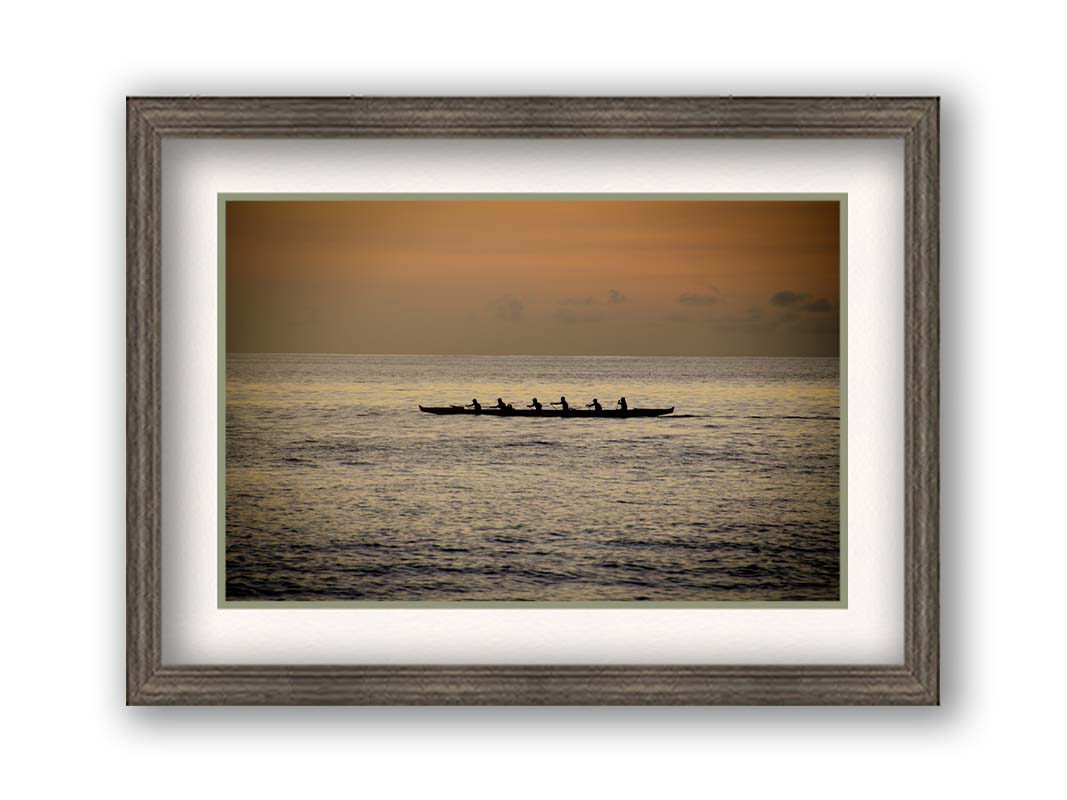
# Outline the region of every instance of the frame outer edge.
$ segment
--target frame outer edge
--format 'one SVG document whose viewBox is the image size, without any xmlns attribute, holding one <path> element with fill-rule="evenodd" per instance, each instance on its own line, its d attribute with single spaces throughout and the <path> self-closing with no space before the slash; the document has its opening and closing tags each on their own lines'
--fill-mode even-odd
<svg viewBox="0 0 1067 800">
<path fill-rule="evenodd" d="M 928 693 L 905 666 L 887 667 L 643 666 L 469 666 L 271 667 L 163 667 L 143 688 L 140 701 L 152 705 L 262 705 L 316 705 L 339 704 L 380 705 L 691 705 L 704 704 L 739 705 L 915 705 L 927 703 Z"/>
<path fill-rule="evenodd" d="M 642 705 L 650 704 L 918 705 L 939 703 L 938 424 L 938 99 L 930 98 L 127 98 L 127 705 L 315 704 Z M 359 137 L 363 136 L 820 137 L 861 136 L 905 139 L 905 513 L 905 664 L 864 666 L 516 666 L 161 666 L 161 325 L 161 138 L 165 136 Z"/>
<path fill-rule="evenodd" d="M 657 137 L 778 137 L 905 136 L 924 112 L 929 100 L 922 98 L 808 97 L 675 97 L 254 97 L 142 98 L 135 100 L 160 135 L 227 137 L 356 137 L 379 136 L 433 137 Z"/>
<path fill-rule="evenodd" d="M 939 500 L 939 101 L 932 99 L 925 113 L 905 139 L 906 187 L 905 350 L 905 545 L 906 549 L 905 602 L 905 661 L 927 693 L 929 704 L 940 704 Z"/>
<path fill-rule="evenodd" d="M 127 386 L 126 442 L 127 490 L 126 608 L 127 612 L 126 658 L 127 666 L 126 702 L 133 705 L 160 664 L 161 475 L 160 422 L 161 417 L 160 244 L 160 138 L 135 101 L 127 101 L 127 215 L 126 226 L 127 284 L 126 312 Z"/>
</svg>

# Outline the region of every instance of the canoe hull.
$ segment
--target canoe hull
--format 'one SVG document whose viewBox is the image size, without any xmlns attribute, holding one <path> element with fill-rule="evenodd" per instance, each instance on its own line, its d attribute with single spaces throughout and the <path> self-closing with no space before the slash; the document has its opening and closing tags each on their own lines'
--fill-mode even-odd
<svg viewBox="0 0 1067 800">
<path fill-rule="evenodd" d="M 441 415 L 459 415 L 521 417 L 541 417 L 550 418 L 554 417 L 577 418 L 625 418 L 662 416 L 673 413 L 675 407 L 665 408 L 637 408 L 625 410 L 605 409 L 598 412 L 591 409 L 570 409 L 565 412 L 559 409 L 543 409 L 539 411 L 532 409 L 501 410 L 497 408 L 484 408 L 480 411 L 466 408 L 450 406 L 444 407 L 428 407 L 419 405 L 420 412 Z"/>
</svg>

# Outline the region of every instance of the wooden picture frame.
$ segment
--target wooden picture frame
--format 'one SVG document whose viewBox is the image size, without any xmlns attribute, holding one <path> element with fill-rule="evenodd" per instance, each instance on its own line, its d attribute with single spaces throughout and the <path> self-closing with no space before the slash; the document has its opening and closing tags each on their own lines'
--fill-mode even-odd
<svg viewBox="0 0 1067 800">
<path fill-rule="evenodd" d="M 127 102 L 127 704 L 512 704 L 516 705 L 703 704 L 937 704 L 939 700 L 939 497 L 938 358 L 939 158 L 938 99 L 930 98 L 159 98 L 128 98 Z M 904 605 L 904 663 L 838 666 L 623 666 L 163 666 L 161 659 L 161 141 L 166 137 L 655 137 L 786 138 L 877 137 L 903 140 L 905 165 Z"/>
</svg>

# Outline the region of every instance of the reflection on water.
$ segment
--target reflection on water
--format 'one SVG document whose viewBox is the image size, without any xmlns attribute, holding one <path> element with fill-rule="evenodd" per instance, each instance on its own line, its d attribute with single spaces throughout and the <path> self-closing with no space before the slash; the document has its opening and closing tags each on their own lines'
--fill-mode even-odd
<svg viewBox="0 0 1067 800">
<path fill-rule="evenodd" d="M 229 600 L 374 600 L 407 601 L 499 600 L 574 601 L 637 600 L 838 600 L 840 539 L 840 417 L 838 359 L 229 355 L 227 359 L 226 444 L 226 595 Z M 543 403 L 562 394 L 577 406 L 597 397 L 609 408 L 623 394 L 631 406 L 676 406 L 675 416 L 644 419 L 541 419 L 427 415 L 418 412 L 418 404 L 491 403 L 499 396 L 519 407 L 536 395 Z"/>
</svg>

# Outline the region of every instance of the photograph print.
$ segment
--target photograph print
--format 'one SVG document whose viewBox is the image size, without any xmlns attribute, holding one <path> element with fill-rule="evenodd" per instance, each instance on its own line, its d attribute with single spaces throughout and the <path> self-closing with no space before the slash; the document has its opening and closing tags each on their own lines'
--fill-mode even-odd
<svg viewBox="0 0 1067 800">
<path fill-rule="evenodd" d="M 501 605 L 845 606 L 845 222 L 845 195 L 382 195 L 221 195 L 219 199 L 220 271 L 220 605 Z"/>
</svg>

